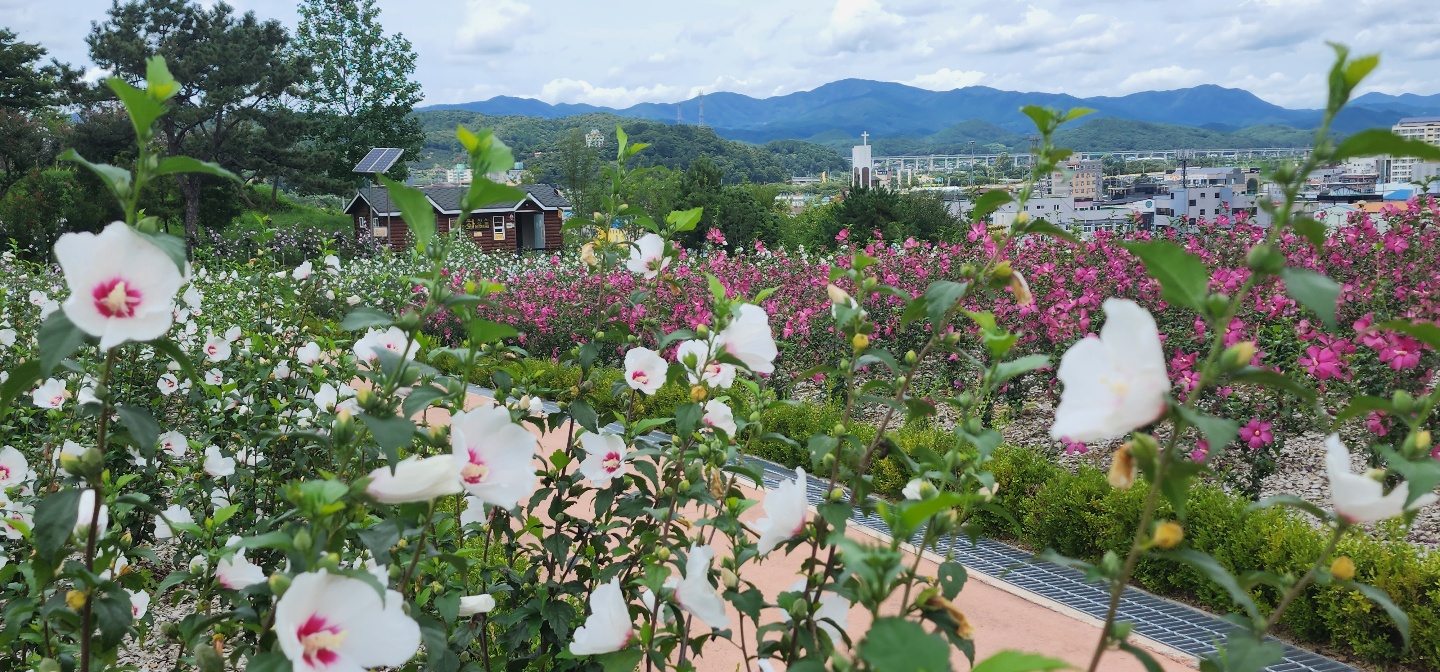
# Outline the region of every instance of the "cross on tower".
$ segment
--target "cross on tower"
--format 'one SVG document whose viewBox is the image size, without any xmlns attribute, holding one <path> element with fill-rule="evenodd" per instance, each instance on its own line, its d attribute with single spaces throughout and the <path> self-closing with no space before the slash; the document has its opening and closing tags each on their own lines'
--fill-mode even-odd
<svg viewBox="0 0 1440 672">
<path fill-rule="evenodd" d="M 862 132 L 862 145 L 868 144 L 868 132 Z"/>
</svg>

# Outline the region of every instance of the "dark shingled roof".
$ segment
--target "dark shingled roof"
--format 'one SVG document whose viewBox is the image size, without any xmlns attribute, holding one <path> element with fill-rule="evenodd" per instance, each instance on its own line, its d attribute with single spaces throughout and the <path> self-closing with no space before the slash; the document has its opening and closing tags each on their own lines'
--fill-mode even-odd
<svg viewBox="0 0 1440 672">
<path fill-rule="evenodd" d="M 447 212 L 458 212 L 460 203 L 469 186 L 434 185 L 419 188 L 440 210 Z M 570 202 L 563 197 L 554 186 L 546 184 L 526 184 L 519 186 L 544 208 L 551 209 L 563 209 L 571 207 Z M 373 211 L 380 213 L 398 212 L 393 207 L 385 189 L 380 187 L 366 187 L 359 189 L 359 195 L 369 203 Z M 518 203 L 514 201 L 490 204 L 483 211 L 512 210 Z"/>
</svg>

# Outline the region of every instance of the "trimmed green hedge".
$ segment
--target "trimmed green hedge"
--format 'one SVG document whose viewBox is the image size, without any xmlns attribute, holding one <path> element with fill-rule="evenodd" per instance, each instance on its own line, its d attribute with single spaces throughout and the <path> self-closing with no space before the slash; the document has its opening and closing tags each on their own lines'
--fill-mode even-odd
<svg viewBox="0 0 1440 672">
<path fill-rule="evenodd" d="M 1405 542 L 1397 525 L 1383 528 L 1378 536 L 1354 534 L 1341 543 L 1339 553 L 1350 556 L 1357 565 L 1356 580 L 1383 588 L 1411 618 L 1412 647 L 1402 652 L 1400 637 L 1383 610 L 1356 592 L 1334 587 L 1313 587 L 1291 605 L 1281 623 L 1297 640 L 1328 644 L 1369 662 L 1414 665 L 1422 669 L 1440 669 L 1440 553 L 1424 552 Z M 982 512 L 975 521 L 987 536 L 1014 540 L 1032 549 L 1052 548 L 1065 555 L 1095 561 L 1111 550 L 1126 553 L 1146 495 L 1143 482 L 1129 491 L 1111 488 L 1103 471 L 1087 465 L 1074 473 L 1029 449 L 1008 446 L 998 449 L 990 466 L 999 487 L 995 502 L 1019 523 L 1018 529 L 1002 517 Z M 1207 483 L 1193 488 L 1185 520 L 1186 544 L 1215 556 L 1227 569 L 1303 573 L 1326 544 L 1321 532 L 1289 510 L 1246 511 L 1250 502 Z M 787 466 L 811 466 L 805 443 L 810 435 L 828 430 L 843 417 L 838 406 L 802 403 L 770 409 L 762 416 L 766 431 L 790 437 L 799 447 L 775 439 L 758 441 L 753 454 Z M 1233 608 L 1225 591 L 1189 567 L 1149 556 L 1138 563 L 1133 579 L 1140 587 L 1224 613 Z M 516 376 L 527 374 L 548 388 L 576 385 L 578 372 L 548 362 L 529 360 L 481 365 L 470 379 L 478 384 L 491 384 L 490 373 L 501 366 Z M 909 478 L 901 461 L 890 455 L 873 465 L 873 487 L 882 495 L 896 499 Z M 888 436 L 903 451 L 927 444 L 942 452 L 954 441 L 949 432 L 937 429 L 905 427 Z M 646 415 L 673 415 L 673 408 L 686 400 L 683 390 L 672 386 L 655 397 L 641 397 Z M 622 378 L 619 371 L 603 370 L 596 373 L 597 410 L 603 418 L 620 406 L 609 394 L 610 382 Z M 1268 609 L 1280 597 L 1270 588 L 1257 589 L 1255 598 Z M 873 439 L 874 428 L 860 427 L 861 439 Z M 1160 516 L 1172 517 L 1174 513 L 1163 507 Z M 750 411 L 735 407 L 736 416 Z"/>
<path fill-rule="evenodd" d="M 1281 622 L 1297 640 L 1324 643 L 1373 663 L 1403 663 L 1427 669 L 1440 669 L 1440 553 L 1425 552 L 1404 541 L 1397 526 L 1389 526 L 1376 536 L 1353 534 L 1343 541 L 1338 552 L 1351 557 L 1357 565 L 1356 580 L 1383 588 L 1411 618 L 1412 649 L 1402 653 L 1400 636 L 1382 609 L 1355 592 L 1337 587 L 1312 587 L 1292 604 Z M 995 501 L 1021 524 L 1018 530 L 995 515 L 980 518 L 986 535 L 1011 538 L 1033 549 L 1049 547 L 1070 556 L 1096 561 L 1107 551 L 1126 552 L 1144 501 L 1144 483 L 1125 491 L 1111 489 L 1102 470 L 1085 465 L 1075 474 L 1031 450 L 1007 446 L 998 451 L 991 468 L 1000 487 Z M 1211 554 L 1228 569 L 1303 573 L 1326 544 L 1323 534 L 1290 510 L 1246 511 L 1249 502 L 1208 483 L 1194 487 L 1187 507 L 1186 544 Z M 1157 593 L 1168 595 L 1223 613 L 1233 608 L 1225 591 L 1187 566 L 1151 557 L 1140 560 L 1134 576 L 1135 583 Z M 1256 600 L 1269 609 L 1280 597 L 1272 588 L 1256 590 Z M 1160 515 L 1174 516 L 1167 508 Z"/>
</svg>

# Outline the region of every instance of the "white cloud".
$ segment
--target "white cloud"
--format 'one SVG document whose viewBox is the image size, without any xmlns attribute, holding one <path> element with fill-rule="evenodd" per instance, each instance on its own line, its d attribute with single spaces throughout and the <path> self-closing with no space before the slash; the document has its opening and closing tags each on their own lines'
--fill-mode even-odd
<svg viewBox="0 0 1440 672">
<path fill-rule="evenodd" d="M 973 70 L 954 70 L 943 67 L 932 73 L 919 75 L 903 83 L 911 86 L 938 91 L 944 91 L 976 85 L 983 81 L 987 77 L 984 72 Z"/>
<path fill-rule="evenodd" d="M 1147 90 L 1170 90 L 1189 87 L 1198 84 L 1205 83 L 1206 73 L 1200 69 L 1186 68 L 1176 65 L 1170 65 L 1132 73 L 1119 83 L 1117 89 L 1123 92 L 1133 92 Z"/>
<path fill-rule="evenodd" d="M 876 0 L 836 0 L 828 23 L 819 34 L 821 50 L 829 54 L 856 53 L 883 51 L 894 47 L 907 38 L 901 29 L 905 22 L 904 18 L 888 11 Z"/>
<path fill-rule="evenodd" d="M 463 17 L 454 34 L 453 51 L 461 55 L 491 55 L 505 53 L 530 39 L 529 29 L 539 24 L 530 6 L 516 0 L 467 0 Z"/>
<path fill-rule="evenodd" d="M 543 86 L 537 98 L 552 103 L 586 103 L 617 108 L 625 108 L 640 102 L 655 101 L 675 101 L 682 91 L 677 87 L 658 85 L 650 87 L 641 86 L 632 88 L 622 86 L 604 87 L 596 86 L 587 81 L 567 78 L 559 78 L 550 81 Z"/>
</svg>

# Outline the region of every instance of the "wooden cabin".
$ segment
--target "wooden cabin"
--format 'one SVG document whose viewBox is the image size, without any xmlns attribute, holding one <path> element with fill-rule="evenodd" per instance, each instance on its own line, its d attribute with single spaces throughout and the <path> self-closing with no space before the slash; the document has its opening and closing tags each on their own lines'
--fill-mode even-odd
<svg viewBox="0 0 1440 672">
<path fill-rule="evenodd" d="M 469 213 L 461 213 L 459 204 L 469 186 L 440 185 L 419 187 L 434 208 L 439 235 L 447 235 L 453 230 L 464 230 L 466 238 L 485 251 L 518 253 L 533 250 L 559 250 L 562 246 L 563 212 L 572 206 L 553 186 L 546 184 L 527 184 L 517 187 L 527 194 L 519 201 L 493 204 Z M 371 236 L 384 240 L 393 251 L 404 251 L 410 244 L 409 229 L 383 187 L 361 188 L 344 211 L 354 219 L 356 236 Z"/>
</svg>

